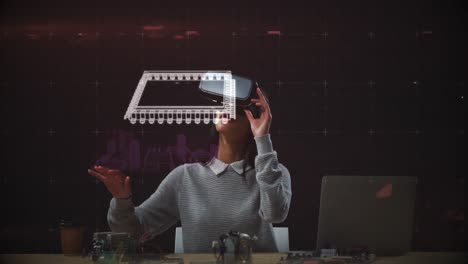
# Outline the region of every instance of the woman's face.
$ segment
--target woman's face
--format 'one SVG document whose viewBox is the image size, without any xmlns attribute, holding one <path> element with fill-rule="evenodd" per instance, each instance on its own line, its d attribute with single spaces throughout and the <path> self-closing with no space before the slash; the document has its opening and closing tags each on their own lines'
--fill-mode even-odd
<svg viewBox="0 0 468 264">
<path fill-rule="evenodd" d="M 250 133 L 250 123 L 248 119 L 245 115 L 246 114 L 237 114 L 235 119 L 231 119 L 225 124 L 222 123 L 220 119 L 216 126 L 216 130 L 220 133 L 231 138 L 244 138 L 246 134 Z"/>
</svg>

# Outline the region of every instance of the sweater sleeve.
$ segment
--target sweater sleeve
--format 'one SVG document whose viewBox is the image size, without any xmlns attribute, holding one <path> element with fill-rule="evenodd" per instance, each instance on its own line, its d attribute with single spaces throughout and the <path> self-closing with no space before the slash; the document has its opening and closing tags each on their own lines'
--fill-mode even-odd
<svg viewBox="0 0 468 264">
<path fill-rule="evenodd" d="M 178 208 L 178 193 L 179 185 L 184 173 L 184 165 L 180 165 L 170 172 L 164 179 L 153 194 L 141 204 L 135 207 L 131 199 L 123 199 L 111 198 L 110 205 L 107 216 L 107 220 L 110 227 L 113 232 L 126 232 L 137 238 L 146 232 L 150 232 L 156 235 L 165 231 L 180 219 Z"/>
<path fill-rule="evenodd" d="M 258 155 L 256 156 L 255 161 L 256 178 L 260 189 L 260 207 L 259 214 L 264 221 L 272 223 L 281 223 L 286 219 L 289 209 L 292 195 L 290 174 L 287 168 L 278 161 L 277 152 L 273 150 L 270 134 L 268 134 L 258 137 L 254 137 L 256 142 Z"/>
</svg>

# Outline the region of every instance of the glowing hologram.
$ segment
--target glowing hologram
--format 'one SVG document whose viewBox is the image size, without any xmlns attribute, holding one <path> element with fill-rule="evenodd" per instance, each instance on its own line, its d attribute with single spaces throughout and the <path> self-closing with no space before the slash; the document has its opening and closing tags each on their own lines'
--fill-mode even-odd
<svg viewBox="0 0 468 264">
<path fill-rule="evenodd" d="M 123 170 L 131 172 L 135 172 L 139 170 L 141 166 L 141 160 L 140 153 L 141 149 L 140 142 L 132 133 L 119 129 L 113 129 L 111 137 L 107 142 L 106 149 L 106 153 L 101 156 L 95 163 L 97 165 L 109 166 L 115 169 Z"/>
<path fill-rule="evenodd" d="M 203 123 L 208 125 L 211 121 L 216 124 L 220 121 L 225 124 L 231 119 L 236 119 L 236 99 L 235 79 L 233 79 L 230 71 L 144 71 L 142 76 L 137 86 L 124 118 L 129 120 L 132 125 L 138 123 L 144 124 L 147 120 L 149 124 L 161 124 L 165 123 L 170 124 L 174 123 L 179 124 L 183 122 L 189 124 L 193 122 L 197 124 Z M 201 106 L 156 106 L 158 105 L 142 106 L 139 104 L 148 81 L 172 81 L 176 82 L 187 81 L 223 81 L 223 100 L 222 105 L 214 106 L 209 105 Z"/>
<path fill-rule="evenodd" d="M 193 150 L 189 148 L 190 144 L 187 135 L 182 133 L 176 134 L 175 140 L 175 144 L 166 144 L 171 140 L 165 139 L 155 144 L 146 144 L 132 132 L 121 129 L 112 129 L 107 140 L 105 151 L 95 162 L 95 164 L 123 171 L 126 173 L 133 174 L 153 175 L 155 173 L 168 172 L 165 170 L 172 170 L 176 167 L 185 163 L 202 162 L 207 162 L 217 154 L 218 144 L 209 143 L 209 146 L 202 146 Z"/>
</svg>

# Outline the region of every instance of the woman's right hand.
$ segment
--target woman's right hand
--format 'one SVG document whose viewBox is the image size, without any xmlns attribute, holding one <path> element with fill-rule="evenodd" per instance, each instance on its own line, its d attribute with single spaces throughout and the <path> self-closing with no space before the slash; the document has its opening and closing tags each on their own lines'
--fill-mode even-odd
<svg viewBox="0 0 468 264">
<path fill-rule="evenodd" d="M 129 198 L 132 194 L 131 192 L 130 177 L 125 175 L 118 170 L 110 169 L 106 167 L 102 166 L 94 166 L 94 170 L 88 169 L 88 173 L 93 176 L 97 178 L 104 183 L 109 192 L 116 198 L 125 199 Z"/>
</svg>

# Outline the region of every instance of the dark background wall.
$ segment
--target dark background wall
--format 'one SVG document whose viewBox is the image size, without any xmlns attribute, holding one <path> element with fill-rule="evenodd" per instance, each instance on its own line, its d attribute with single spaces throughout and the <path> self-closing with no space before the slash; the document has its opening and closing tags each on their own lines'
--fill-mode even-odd
<svg viewBox="0 0 468 264">
<path fill-rule="evenodd" d="M 280 160 L 290 171 L 293 184 L 293 199 L 288 219 L 282 225 L 290 227 L 290 244 L 292 249 L 314 249 L 316 238 L 321 176 L 328 174 L 363 175 L 410 175 L 419 177 L 415 214 L 413 250 L 464 250 L 464 185 L 465 165 L 462 161 L 464 137 L 463 110 L 466 81 L 466 5 L 452 1 L 312 1 L 305 3 L 282 1 L 255 4 L 204 4 L 197 1 L 166 3 L 155 1 L 128 1 L 124 4 L 108 1 L 46 1 L 38 2 L 6 1 L 1 2 L 0 50 L 1 54 L 0 88 L 1 92 L 1 164 L 0 183 L 2 252 L 56 252 L 60 250 L 58 224 L 61 217 L 87 224 L 89 232 L 107 230 L 106 216 L 110 195 L 103 186 L 86 173 L 87 168 L 106 157 L 108 149 L 120 148 L 111 159 L 118 165 L 128 169 L 128 142 L 133 142 L 133 153 L 140 156 L 136 171 L 132 172 L 135 203 L 140 203 L 151 194 L 171 169 L 171 165 L 164 165 L 158 170 L 145 158 L 152 149 L 170 155 L 179 133 L 186 137 L 188 151 L 205 153 L 214 142 L 208 125 L 133 125 L 122 119 L 143 70 L 190 70 L 223 69 L 255 75 L 270 97 L 273 115 L 272 140 Z M 157 239 L 163 249 L 172 250 L 174 233 L 172 229 Z M 173 165 L 184 161 L 178 157 Z"/>
</svg>

